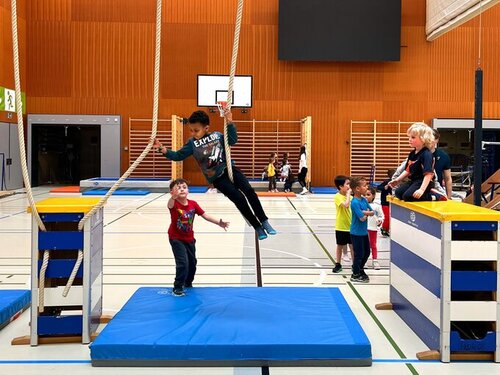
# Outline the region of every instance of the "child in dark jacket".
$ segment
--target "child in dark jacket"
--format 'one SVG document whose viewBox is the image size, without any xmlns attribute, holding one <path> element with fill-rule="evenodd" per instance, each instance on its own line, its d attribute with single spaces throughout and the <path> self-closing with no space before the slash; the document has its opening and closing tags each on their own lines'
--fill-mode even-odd
<svg viewBox="0 0 500 375">
<path fill-rule="evenodd" d="M 169 150 L 156 139 L 154 145 L 168 160 L 181 161 L 192 155 L 195 159 L 208 182 L 232 201 L 251 226 L 256 230 L 259 240 L 266 239 L 268 234 L 273 235 L 277 233 L 270 224 L 258 197 L 243 173 L 233 165 L 233 181 L 230 180 L 226 166 L 226 158 L 223 133 L 217 132 L 209 132 L 209 116 L 203 111 L 194 111 L 187 121 L 192 136 L 182 148 L 177 151 Z M 238 138 L 236 127 L 232 121 L 232 115 L 230 109 L 225 109 L 224 113 L 227 123 L 228 140 L 230 145 L 236 144 Z"/>
</svg>

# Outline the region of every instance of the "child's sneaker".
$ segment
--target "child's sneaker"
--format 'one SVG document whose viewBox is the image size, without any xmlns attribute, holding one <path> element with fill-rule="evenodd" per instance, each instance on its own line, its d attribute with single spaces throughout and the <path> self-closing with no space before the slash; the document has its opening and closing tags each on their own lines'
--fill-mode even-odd
<svg viewBox="0 0 500 375">
<path fill-rule="evenodd" d="M 378 259 L 377 261 L 376 259 L 372 261 L 373 268 L 376 270 L 380 270 L 380 265 L 378 261 Z"/>
<path fill-rule="evenodd" d="M 305 187 L 303 187 L 302 191 L 298 194 L 303 195 L 308 193 L 308 189 Z"/>
<path fill-rule="evenodd" d="M 345 262 L 350 262 L 351 260 L 349 255 L 347 251 L 348 250 L 343 250 L 342 260 Z"/>
<path fill-rule="evenodd" d="M 352 274 L 350 278 L 350 281 L 353 282 L 363 282 L 361 281 L 362 275 L 360 274 Z"/>
<path fill-rule="evenodd" d="M 368 283 L 369 281 L 369 279 L 367 275 L 359 274 L 352 274 L 350 280 L 351 282 L 362 283 Z"/>
<path fill-rule="evenodd" d="M 266 234 L 272 235 L 276 235 L 277 233 L 275 229 L 269 224 L 268 220 L 267 220 L 262 223 L 262 225 L 263 229 L 268 233 Z"/>
<path fill-rule="evenodd" d="M 259 227 L 258 227 L 254 230 L 257 232 L 258 238 L 259 240 L 263 240 L 267 238 L 268 237 L 263 227 L 261 226 Z"/>
<path fill-rule="evenodd" d="M 172 291 L 172 295 L 177 297 L 181 297 L 186 295 L 183 289 L 184 288 L 174 288 Z"/>
<path fill-rule="evenodd" d="M 336 263 L 332 271 L 334 273 L 340 273 L 342 270 L 343 269 L 341 263 Z"/>
<path fill-rule="evenodd" d="M 369 283 L 370 281 L 369 276 L 365 274 L 361 274 L 359 282 L 364 283 Z"/>
<path fill-rule="evenodd" d="M 433 201 L 446 201 L 448 200 L 446 196 L 440 193 L 437 189 L 433 188 L 431 188 L 430 191 L 431 197 Z"/>
</svg>

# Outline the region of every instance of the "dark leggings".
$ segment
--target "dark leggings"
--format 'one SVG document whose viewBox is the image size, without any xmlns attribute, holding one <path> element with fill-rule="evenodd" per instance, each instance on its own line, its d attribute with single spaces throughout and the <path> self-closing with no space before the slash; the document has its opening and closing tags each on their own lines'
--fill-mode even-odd
<svg viewBox="0 0 500 375">
<path fill-rule="evenodd" d="M 305 179 L 307 174 L 308 168 L 303 167 L 300 171 L 298 175 L 298 181 L 302 187 L 306 187 L 306 184 Z"/>
<path fill-rule="evenodd" d="M 213 182 L 214 187 L 216 188 L 232 201 L 250 225 L 255 228 L 260 227 L 262 222 L 268 220 L 257 195 L 249 183 L 245 175 L 238 169 L 233 166 L 233 175 L 234 183 L 229 179 L 227 169 L 224 172 L 224 173 Z"/>
<path fill-rule="evenodd" d="M 276 189 L 276 176 L 271 176 L 273 177 L 269 177 L 269 179 L 268 190 L 271 191 Z"/>
<path fill-rule="evenodd" d="M 431 201 L 432 199 L 430 194 L 430 190 L 433 186 L 431 181 L 420 198 L 414 198 L 413 195 L 414 192 L 419 189 L 422 183 L 422 180 L 418 180 L 416 181 L 412 181 L 402 184 L 397 188 L 395 192 L 395 196 L 399 199 L 406 201 Z"/>
</svg>

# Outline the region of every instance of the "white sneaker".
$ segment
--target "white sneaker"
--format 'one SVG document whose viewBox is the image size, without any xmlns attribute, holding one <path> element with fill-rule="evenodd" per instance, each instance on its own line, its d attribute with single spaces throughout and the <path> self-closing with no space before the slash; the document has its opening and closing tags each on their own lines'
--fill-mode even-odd
<svg viewBox="0 0 500 375">
<path fill-rule="evenodd" d="M 351 259 L 347 251 L 343 251 L 342 260 L 345 262 L 350 262 L 351 260 Z"/>
<path fill-rule="evenodd" d="M 308 193 L 308 189 L 305 187 L 303 187 L 302 191 L 298 194 L 302 194 L 301 195 Z"/>
<path fill-rule="evenodd" d="M 380 270 L 380 265 L 378 261 L 379 260 L 373 260 L 372 263 L 374 269 L 376 270 Z"/>
</svg>

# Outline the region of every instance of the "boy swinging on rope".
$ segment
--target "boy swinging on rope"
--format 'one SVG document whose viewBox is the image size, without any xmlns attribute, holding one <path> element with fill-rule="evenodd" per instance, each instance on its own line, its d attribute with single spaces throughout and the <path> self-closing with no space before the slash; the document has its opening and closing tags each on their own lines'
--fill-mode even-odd
<svg viewBox="0 0 500 375">
<path fill-rule="evenodd" d="M 192 155 L 200 167 L 207 181 L 232 201 L 250 225 L 254 228 L 257 233 L 259 241 L 277 233 L 270 224 L 257 195 L 244 174 L 233 165 L 233 175 L 234 183 L 230 180 L 226 166 L 226 158 L 223 133 L 217 132 L 209 132 L 209 116 L 203 111 L 196 111 L 188 118 L 188 123 L 192 136 L 182 148 L 177 151 L 169 150 L 156 139 L 153 146 L 169 160 L 181 161 Z M 233 123 L 231 109 L 225 108 L 224 113 L 227 123 L 229 145 L 235 145 L 238 139 L 236 127 Z"/>
</svg>

